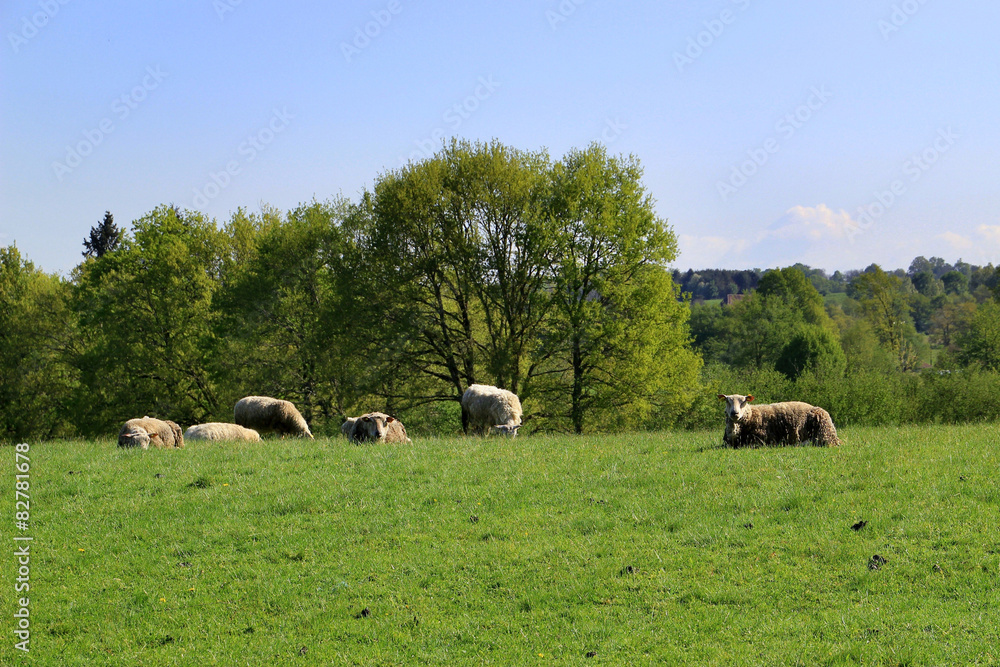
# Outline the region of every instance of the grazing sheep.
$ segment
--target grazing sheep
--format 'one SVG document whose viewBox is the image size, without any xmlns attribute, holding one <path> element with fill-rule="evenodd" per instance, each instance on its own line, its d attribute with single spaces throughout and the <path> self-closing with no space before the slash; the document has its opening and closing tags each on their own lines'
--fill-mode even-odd
<svg viewBox="0 0 1000 667">
<path fill-rule="evenodd" d="M 407 436 L 405 428 L 399 420 L 384 413 L 378 412 L 372 412 L 356 418 L 351 418 L 342 426 L 342 430 L 348 438 L 355 442 L 377 441 L 391 443 L 412 443 L 411 439 Z M 351 426 L 345 431 L 349 422 Z"/>
<path fill-rule="evenodd" d="M 236 424 L 265 433 L 273 432 L 282 436 L 287 435 L 314 438 L 305 420 L 293 404 L 289 401 L 261 396 L 248 396 L 239 400 L 234 406 L 234 420 Z"/>
<path fill-rule="evenodd" d="M 184 447 L 184 438 L 180 426 L 172 421 L 153 418 L 146 416 L 126 421 L 119 433 L 118 447 L 138 447 L 147 450 L 151 444 L 156 447 Z"/>
<path fill-rule="evenodd" d="M 194 425 L 186 430 L 184 436 L 189 440 L 230 441 L 248 441 L 253 442 L 262 440 L 259 434 L 256 430 L 243 427 L 237 424 L 213 422 Z"/>
<path fill-rule="evenodd" d="M 484 436 L 491 428 L 514 438 L 521 424 L 522 410 L 519 398 L 510 391 L 487 385 L 472 384 L 466 390 L 461 398 L 463 431 Z"/>
<path fill-rule="evenodd" d="M 754 396 L 718 394 L 718 399 L 726 401 L 726 429 L 723 439 L 726 444 L 732 447 L 786 444 L 796 444 L 811 440 L 815 446 L 835 446 L 841 444 L 828 411 L 821 408 L 797 401 L 751 406 Z"/>
</svg>

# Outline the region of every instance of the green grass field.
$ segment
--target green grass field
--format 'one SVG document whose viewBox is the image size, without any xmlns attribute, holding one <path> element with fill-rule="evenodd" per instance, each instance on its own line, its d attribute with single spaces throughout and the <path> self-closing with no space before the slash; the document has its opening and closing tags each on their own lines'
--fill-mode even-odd
<svg viewBox="0 0 1000 667">
<path fill-rule="evenodd" d="M 841 429 L 842 448 L 720 449 L 721 432 L 633 434 L 619 436 L 420 439 L 408 446 L 354 446 L 341 439 L 233 444 L 191 442 L 185 450 L 121 451 L 110 441 L 41 443 L 30 446 L 30 530 L 14 531 L 14 447 L 0 448 L 5 468 L 2 632 L 0 664 L 77 665 L 409 664 L 978 665 L 1000 664 L 1000 438 L 996 426 Z M 14 649 L 15 535 L 31 535 L 29 654 Z M 875 553 L 886 563 L 869 569 Z"/>
</svg>

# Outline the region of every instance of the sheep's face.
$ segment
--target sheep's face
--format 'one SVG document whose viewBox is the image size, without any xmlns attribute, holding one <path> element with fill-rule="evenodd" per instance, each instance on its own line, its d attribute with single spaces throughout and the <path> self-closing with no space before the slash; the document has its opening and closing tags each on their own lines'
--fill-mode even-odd
<svg viewBox="0 0 1000 667">
<path fill-rule="evenodd" d="M 726 401 L 726 415 L 727 421 L 734 422 L 738 422 L 747 416 L 749 412 L 749 403 L 755 399 L 752 395 L 745 396 L 743 395 L 724 395 L 718 394 L 718 399 Z"/>
<path fill-rule="evenodd" d="M 148 449 L 150 445 L 150 434 L 141 429 L 137 429 L 119 435 L 118 446 L 125 448 L 137 447 L 143 449 Z"/>
<path fill-rule="evenodd" d="M 359 421 L 365 434 L 365 439 L 376 440 L 384 440 L 387 432 L 388 424 L 396 420 L 392 417 L 385 417 L 381 415 L 374 414 L 361 417 Z"/>
<path fill-rule="evenodd" d="M 521 426 L 520 424 L 512 425 L 505 425 L 494 425 L 493 429 L 494 428 L 498 433 L 506 435 L 512 438 L 517 436 L 518 430 Z"/>
</svg>

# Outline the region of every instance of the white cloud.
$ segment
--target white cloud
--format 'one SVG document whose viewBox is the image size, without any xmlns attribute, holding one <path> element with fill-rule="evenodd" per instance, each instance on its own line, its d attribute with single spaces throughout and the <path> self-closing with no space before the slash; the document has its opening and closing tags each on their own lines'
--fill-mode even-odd
<svg viewBox="0 0 1000 667">
<path fill-rule="evenodd" d="M 857 224 L 845 210 L 835 211 L 823 203 L 813 206 L 794 206 L 765 228 L 754 234 L 750 229 L 745 237 L 678 235 L 681 250 L 680 263 L 692 267 L 752 266 L 761 267 L 787 266 L 799 262 L 822 267 L 829 263 L 831 243 L 846 243 L 849 231 L 857 228 Z M 819 261 L 825 264 L 812 264 Z"/>
<path fill-rule="evenodd" d="M 934 237 L 940 240 L 947 244 L 955 251 L 966 251 L 974 248 L 976 244 L 968 237 L 949 231 L 938 235 Z"/>
<path fill-rule="evenodd" d="M 770 238 L 779 239 L 803 239 L 815 241 L 830 239 L 846 239 L 848 231 L 858 226 L 846 211 L 835 212 L 826 205 L 822 203 L 814 207 L 796 206 L 788 209 L 783 216 L 770 225 L 766 231 L 759 237 L 760 242 Z"/>
<path fill-rule="evenodd" d="M 1000 225 L 987 225 L 983 224 L 978 226 L 976 230 L 979 235 L 984 238 L 987 243 L 1000 245 Z"/>
</svg>

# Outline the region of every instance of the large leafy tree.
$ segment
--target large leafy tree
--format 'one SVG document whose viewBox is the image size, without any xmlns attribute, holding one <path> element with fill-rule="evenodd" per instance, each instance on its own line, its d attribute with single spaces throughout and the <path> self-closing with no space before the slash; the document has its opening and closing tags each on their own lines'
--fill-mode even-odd
<svg viewBox="0 0 1000 667">
<path fill-rule="evenodd" d="M 339 200 L 301 205 L 283 219 L 278 212 L 266 208 L 259 216 L 237 211 L 225 230 L 232 258 L 223 268 L 223 288 L 216 294 L 215 307 L 220 314 L 215 331 L 225 352 L 218 356 L 218 372 L 225 380 L 227 407 L 244 394 L 268 394 L 294 401 L 310 424 L 319 419 L 323 429 L 353 408 L 361 391 L 357 377 L 364 341 L 352 328 L 351 298 L 357 270 L 352 266 L 348 238 L 342 224 L 350 209 L 348 202 Z"/>
<path fill-rule="evenodd" d="M 214 348 L 212 296 L 218 281 L 220 262 L 220 238 L 214 224 L 198 214 L 163 206 L 133 223 L 134 236 L 124 236 L 120 249 L 86 261 L 77 269 L 75 306 L 87 336 L 85 349 L 78 359 L 85 390 L 80 404 L 81 422 L 92 431 L 103 431 L 125 418 L 146 414 L 188 423 L 220 415 L 220 403 L 206 361 Z"/>
<path fill-rule="evenodd" d="M 642 170 L 634 158 L 610 157 L 603 146 L 595 144 L 584 150 L 572 151 L 554 167 L 550 214 L 557 224 L 556 245 L 551 268 L 553 310 L 536 365 L 539 390 L 546 398 L 547 413 L 554 417 L 568 416 L 574 432 L 580 433 L 593 423 L 634 424 L 653 410 L 664 386 L 672 385 L 671 399 L 683 405 L 694 382 L 700 362 L 690 349 L 687 322 L 689 312 L 664 265 L 676 258 L 676 236 L 655 213 L 652 200 L 641 183 Z"/>
<path fill-rule="evenodd" d="M 910 313 L 910 307 L 903 289 L 903 280 L 898 276 L 886 273 L 878 265 L 872 265 L 869 269 L 855 277 L 848 285 L 848 295 L 858 302 L 862 314 L 871 325 L 874 332 L 881 342 L 892 353 L 900 368 L 905 370 L 913 368 L 918 360 L 913 342 L 916 333 Z"/>
<path fill-rule="evenodd" d="M 545 287 L 552 243 L 550 221 L 541 210 L 547 183 L 547 155 L 511 149 L 497 142 L 485 144 L 455 141 L 431 158 L 382 176 L 360 206 L 368 220 L 363 237 L 365 275 L 371 282 L 369 294 L 382 319 L 387 343 L 404 339 L 407 343 L 392 350 L 414 372 L 434 381 L 417 400 L 456 399 L 471 382 L 493 383 L 517 392 L 525 376 L 532 344 L 549 306 Z"/>
<path fill-rule="evenodd" d="M 60 277 L 43 273 L 22 257 L 16 246 L 0 248 L 0 441 L 55 437 L 73 434 L 72 396 L 78 376 L 67 362 L 72 356 L 75 334 L 75 319 L 68 307 L 69 285 Z"/>
</svg>

